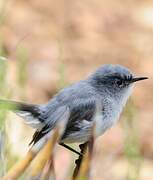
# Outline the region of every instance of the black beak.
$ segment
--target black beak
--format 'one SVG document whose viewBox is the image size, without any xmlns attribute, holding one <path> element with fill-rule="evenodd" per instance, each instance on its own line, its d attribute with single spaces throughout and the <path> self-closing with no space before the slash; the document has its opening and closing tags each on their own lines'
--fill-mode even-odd
<svg viewBox="0 0 153 180">
<path fill-rule="evenodd" d="M 148 77 L 134 77 L 136 78 L 132 78 L 131 82 L 133 83 L 134 82 L 144 80 L 148 79 Z"/>
</svg>

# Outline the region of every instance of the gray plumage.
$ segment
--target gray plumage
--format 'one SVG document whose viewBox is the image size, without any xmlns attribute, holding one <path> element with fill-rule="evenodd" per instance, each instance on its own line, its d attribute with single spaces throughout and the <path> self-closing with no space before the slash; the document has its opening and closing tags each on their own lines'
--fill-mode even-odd
<svg viewBox="0 0 153 180">
<path fill-rule="evenodd" d="M 93 123 L 97 116 L 96 112 L 98 103 L 100 104 L 99 108 L 100 113 L 98 113 L 98 130 L 97 136 L 101 135 L 117 121 L 122 110 L 126 102 L 132 91 L 133 86 L 133 82 L 140 80 L 146 79 L 146 77 L 136 78 L 134 76 L 128 69 L 122 66 L 118 65 L 104 65 L 91 75 L 87 78 L 76 83 L 62 90 L 56 95 L 47 103 L 42 105 L 30 105 L 22 103 L 14 102 L 7 101 L 8 104 L 12 104 L 16 106 L 14 110 L 19 116 L 23 117 L 28 124 L 37 129 L 33 137 L 32 143 L 35 143 L 43 136 L 54 128 L 63 115 L 66 110 L 69 110 L 70 114 L 64 134 L 61 138 L 61 142 L 71 143 L 76 142 L 83 142 L 88 141 L 91 136 Z M 4 104 L 4 101 L 1 101 L 1 104 Z"/>
</svg>

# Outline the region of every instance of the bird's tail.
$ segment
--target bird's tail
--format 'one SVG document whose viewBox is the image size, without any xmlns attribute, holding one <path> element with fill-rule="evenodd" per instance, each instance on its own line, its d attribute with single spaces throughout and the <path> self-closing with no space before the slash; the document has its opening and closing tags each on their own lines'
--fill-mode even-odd
<svg viewBox="0 0 153 180">
<path fill-rule="evenodd" d="M 19 102 L 7 100 L 0 100 L 0 109 L 4 109 L 13 111 L 14 112 L 25 120 L 25 123 L 29 125 L 34 128 L 38 129 L 43 127 L 44 123 L 43 125 L 43 120 L 41 118 L 42 110 L 41 105 L 26 104 L 26 103 Z"/>
</svg>

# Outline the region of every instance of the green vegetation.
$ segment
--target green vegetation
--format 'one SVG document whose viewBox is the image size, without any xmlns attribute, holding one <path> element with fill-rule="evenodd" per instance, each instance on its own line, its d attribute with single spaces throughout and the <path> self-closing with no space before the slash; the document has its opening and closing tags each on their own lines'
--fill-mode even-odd
<svg viewBox="0 0 153 180">
<path fill-rule="evenodd" d="M 123 123 L 124 139 L 124 154 L 128 161 L 128 167 L 127 180 L 138 180 L 139 178 L 140 169 L 141 167 L 143 158 L 140 152 L 139 139 L 139 135 L 138 137 L 139 132 L 137 118 L 136 119 L 137 110 L 131 98 L 130 101 L 128 103 L 126 109 L 125 107 L 124 117 L 122 123 Z"/>
<path fill-rule="evenodd" d="M 19 92 L 20 94 L 20 98 L 23 100 L 25 100 L 25 91 L 27 79 L 27 66 L 28 58 L 28 54 L 25 48 L 23 47 L 18 47 L 17 52 L 16 50 L 17 66 L 17 79 L 18 87 L 20 88 Z"/>
</svg>

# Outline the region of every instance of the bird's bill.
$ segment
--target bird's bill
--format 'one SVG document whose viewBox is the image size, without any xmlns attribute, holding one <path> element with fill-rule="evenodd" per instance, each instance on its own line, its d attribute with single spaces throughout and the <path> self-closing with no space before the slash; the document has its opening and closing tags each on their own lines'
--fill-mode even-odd
<svg viewBox="0 0 153 180">
<path fill-rule="evenodd" d="M 132 83 L 133 82 L 144 80 L 148 79 L 148 77 L 136 77 L 132 79 Z"/>
</svg>

